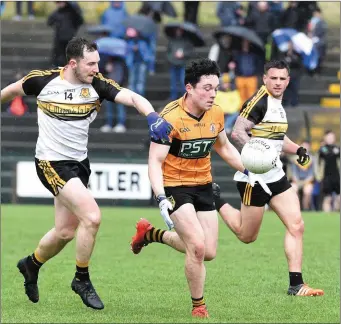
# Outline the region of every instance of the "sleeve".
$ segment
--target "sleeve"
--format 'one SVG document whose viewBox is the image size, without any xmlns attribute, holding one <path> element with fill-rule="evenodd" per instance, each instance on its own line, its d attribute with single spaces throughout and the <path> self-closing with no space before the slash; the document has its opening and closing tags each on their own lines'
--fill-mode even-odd
<svg viewBox="0 0 341 324">
<path fill-rule="evenodd" d="M 101 73 L 98 73 L 96 77 L 94 79 L 92 84 L 99 96 L 101 101 L 105 99 L 114 102 L 116 97 L 116 96 L 120 91 L 122 89 L 120 85 L 115 82 L 114 80 L 105 78 L 103 76 Z"/>
<path fill-rule="evenodd" d="M 37 70 L 33 70 L 23 78 L 23 82 L 22 85 L 24 91 L 26 95 L 33 95 L 38 96 L 46 84 L 46 76 L 44 76 L 43 71 Z"/>
<path fill-rule="evenodd" d="M 240 116 L 247 119 L 256 124 L 257 124 L 262 121 L 264 117 L 267 110 L 267 96 L 264 96 L 264 95 L 260 90 L 257 94 L 244 103 L 240 112 Z"/>
</svg>

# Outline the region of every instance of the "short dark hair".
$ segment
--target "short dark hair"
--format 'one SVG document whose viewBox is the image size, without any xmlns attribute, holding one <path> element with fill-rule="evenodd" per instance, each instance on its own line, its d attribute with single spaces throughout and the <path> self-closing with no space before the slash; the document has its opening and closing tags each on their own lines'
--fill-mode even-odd
<svg viewBox="0 0 341 324">
<path fill-rule="evenodd" d="M 268 62 L 264 65 L 264 74 L 268 74 L 267 73 L 271 68 L 282 69 L 287 69 L 288 73 L 289 74 L 290 74 L 290 70 L 289 66 L 286 61 L 282 60 L 272 60 Z"/>
<path fill-rule="evenodd" d="M 329 134 L 334 133 L 333 130 L 329 129 L 327 130 L 326 130 L 324 134 L 325 136 Z"/>
<path fill-rule="evenodd" d="M 191 61 L 187 66 L 186 64 L 185 73 L 185 78 L 184 82 L 186 86 L 187 83 L 191 84 L 194 88 L 196 85 L 200 80 L 201 76 L 206 75 L 216 75 L 219 79 L 220 75 L 220 70 L 216 62 L 211 60 L 208 58 L 200 58 L 202 59 L 198 59 Z"/>
<path fill-rule="evenodd" d="M 84 49 L 86 49 L 86 51 L 93 52 L 97 50 L 98 48 L 96 43 L 94 42 L 90 42 L 84 38 L 78 37 L 73 37 L 68 43 L 66 49 L 66 58 L 68 63 L 70 59 L 79 59 L 84 58 Z"/>
</svg>

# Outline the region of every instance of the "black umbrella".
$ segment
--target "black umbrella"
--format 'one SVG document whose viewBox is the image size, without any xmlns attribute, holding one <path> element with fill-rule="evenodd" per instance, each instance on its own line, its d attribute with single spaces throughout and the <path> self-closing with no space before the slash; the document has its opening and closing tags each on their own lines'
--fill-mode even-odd
<svg viewBox="0 0 341 324">
<path fill-rule="evenodd" d="M 230 35 L 232 38 L 245 39 L 247 40 L 256 47 L 264 51 L 264 46 L 263 42 L 257 34 L 252 30 L 248 28 L 241 26 L 230 26 L 228 27 L 223 27 L 213 33 L 213 36 L 219 41 L 220 37 L 224 35 Z"/>
<path fill-rule="evenodd" d="M 170 23 L 166 25 L 165 24 L 164 31 L 168 38 L 169 37 L 171 38 L 175 38 L 176 31 L 179 27 L 180 28 L 184 31 L 184 37 L 188 37 L 192 42 L 195 47 L 200 47 L 205 46 L 205 42 L 203 36 L 198 27 L 194 24 L 187 22 L 183 22 L 185 23 Z"/>
<path fill-rule="evenodd" d="M 133 28 L 137 30 L 142 36 L 147 37 L 153 34 L 157 31 L 157 27 L 153 20 L 151 18 L 144 15 L 132 15 L 127 18 L 123 21 L 123 25 L 127 28 Z"/>
<path fill-rule="evenodd" d="M 110 26 L 106 25 L 93 25 L 95 26 L 90 26 L 86 29 L 87 33 L 94 35 L 98 35 L 106 33 L 109 34 L 111 33 L 112 29 Z"/>
<path fill-rule="evenodd" d="M 157 12 L 161 14 L 164 14 L 171 17 L 177 17 L 177 13 L 170 1 L 146 1 L 145 3 L 155 12 Z"/>
</svg>

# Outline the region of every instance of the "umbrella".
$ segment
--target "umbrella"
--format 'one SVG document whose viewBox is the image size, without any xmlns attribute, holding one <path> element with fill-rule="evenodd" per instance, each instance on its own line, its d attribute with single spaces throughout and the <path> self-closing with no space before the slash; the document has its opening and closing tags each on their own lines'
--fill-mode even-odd
<svg viewBox="0 0 341 324">
<path fill-rule="evenodd" d="M 276 29 L 272 34 L 273 39 L 276 45 L 281 52 L 286 52 L 288 49 L 288 43 L 291 41 L 293 45 L 293 49 L 302 56 L 304 66 L 310 70 L 314 70 L 317 66 L 319 58 L 319 54 L 314 41 L 305 34 L 294 29 L 288 28 Z"/>
<path fill-rule="evenodd" d="M 93 26 L 89 26 L 86 31 L 87 31 L 87 33 L 94 35 L 99 35 L 105 33 L 110 34 L 111 32 L 111 27 L 107 25 L 97 25 Z"/>
<path fill-rule="evenodd" d="M 145 3 L 155 12 L 157 12 L 161 14 L 164 14 L 171 17 L 177 17 L 177 13 L 170 1 L 146 1 Z"/>
<path fill-rule="evenodd" d="M 200 47 L 205 46 L 205 42 L 203 36 L 198 27 L 194 24 L 187 22 L 183 22 L 185 23 L 170 23 L 166 25 L 165 24 L 164 31 L 167 36 L 167 37 L 174 38 L 177 29 L 180 28 L 184 31 L 184 36 L 189 38 L 192 42 L 195 47 Z"/>
<path fill-rule="evenodd" d="M 142 15 L 132 15 L 127 18 L 123 21 L 123 25 L 127 28 L 133 28 L 137 30 L 142 36 L 147 37 L 151 35 L 152 34 L 156 33 L 157 29 L 157 27 L 153 20 L 149 17 Z"/>
<path fill-rule="evenodd" d="M 103 54 L 115 57 L 125 57 L 127 52 L 127 45 L 126 41 L 118 38 L 108 37 L 104 37 L 97 40 L 96 39 L 96 43 L 98 47 L 98 53 Z"/>
<path fill-rule="evenodd" d="M 247 40 L 256 47 L 264 51 L 264 46 L 263 42 L 256 33 L 252 30 L 248 28 L 240 26 L 230 26 L 228 27 L 223 27 L 213 33 L 213 35 L 218 41 L 221 36 L 225 35 L 229 35 L 233 37 L 245 39 Z"/>
</svg>

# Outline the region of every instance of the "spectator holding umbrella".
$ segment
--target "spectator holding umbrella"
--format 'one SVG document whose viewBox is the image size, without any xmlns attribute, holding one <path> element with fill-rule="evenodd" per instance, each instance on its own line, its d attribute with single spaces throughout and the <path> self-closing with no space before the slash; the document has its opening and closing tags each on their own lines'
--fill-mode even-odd
<svg viewBox="0 0 341 324">
<path fill-rule="evenodd" d="M 184 80 L 185 72 L 185 65 L 192 56 L 194 47 L 199 47 L 204 45 L 204 41 L 197 26 L 190 23 L 173 23 L 165 26 L 165 32 L 168 37 L 169 41 L 168 43 L 167 58 L 170 65 L 170 74 L 171 78 L 170 83 L 170 100 L 175 100 L 184 94 L 185 90 Z"/>
<path fill-rule="evenodd" d="M 99 71 L 106 77 L 113 80 L 118 83 L 123 87 L 126 87 L 128 82 L 128 68 L 126 63 L 127 45 L 126 41 L 118 38 L 108 37 L 110 31 L 107 33 L 103 33 L 103 37 L 99 38 L 96 42 L 98 46 L 98 51 L 100 55 Z M 124 133 L 126 130 L 126 109 L 123 104 L 115 103 L 104 100 L 102 105 L 105 109 L 106 121 L 104 125 L 100 129 L 101 132 L 106 132 Z M 116 111 L 117 115 L 116 118 L 117 124 L 113 128 L 114 112 L 114 106 L 116 106 Z"/>
<path fill-rule="evenodd" d="M 110 26 L 111 30 L 110 36 L 113 37 L 120 38 L 124 38 L 126 29 L 124 25 L 123 26 L 123 22 L 128 16 L 128 14 L 126 10 L 124 1 L 112 1 L 109 8 L 104 11 L 101 18 L 101 24 L 103 25 Z"/>
<path fill-rule="evenodd" d="M 153 50 L 153 46 L 156 35 L 156 25 L 150 16 L 142 15 L 134 15 L 127 18 L 124 22 L 125 27 L 127 28 L 126 32 L 127 50 L 127 55 L 126 60 L 129 71 L 129 88 L 135 92 L 143 96 L 145 91 L 145 87 L 147 72 L 154 73 L 155 65 L 155 51 Z"/>
</svg>

